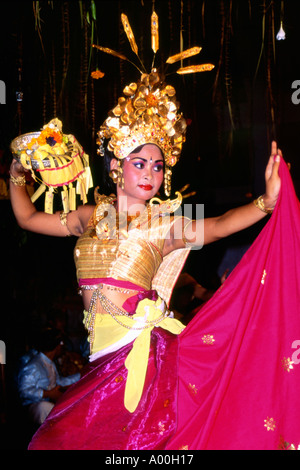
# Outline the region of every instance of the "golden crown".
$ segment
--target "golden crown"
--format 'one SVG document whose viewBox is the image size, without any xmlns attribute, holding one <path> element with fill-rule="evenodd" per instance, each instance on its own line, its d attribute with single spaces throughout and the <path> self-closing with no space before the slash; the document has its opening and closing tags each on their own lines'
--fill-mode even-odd
<svg viewBox="0 0 300 470">
<path fill-rule="evenodd" d="M 159 75 L 155 69 L 149 74 L 143 74 L 139 83 L 132 83 L 124 89 L 124 97 L 119 98 L 117 106 L 111 111 L 109 116 L 101 127 L 98 133 L 99 138 L 109 139 L 108 149 L 114 152 L 115 156 L 119 159 L 123 159 L 135 149 L 142 144 L 151 143 L 156 144 L 162 151 L 164 155 L 166 165 L 173 167 L 176 163 L 180 155 L 183 143 L 185 139 L 184 135 L 186 128 L 186 122 L 182 115 L 178 113 L 178 104 L 176 101 L 175 90 L 172 86 L 162 84 Z"/>
<path fill-rule="evenodd" d="M 170 196 L 170 187 L 171 169 L 178 161 L 182 150 L 182 146 L 185 140 L 186 122 L 179 110 L 179 104 L 176 99 L 176 92 L 173 86 L 165 84 L 155 67 L 149 74 L 142 72 L 135 64 L 141 74 L 141 79 L 136 83 L 132 83 L 124 88 L 123 95 L 118 100 L 118 104 L 109 112 L 109 116 L 100 127 L 97 142 L 99 146 L 98 153 L 103 156 L 104 152 L 103 144 L 105 139 L 109 140 L 107 148 L 113 152 L 116 158 L 120 160 L 125 158 L 140 145 L 151 143 L 155 144 L 162 150 L 166 166 L 165 177 L 165 193 Z M 152 49 L 155 55 L 159 47 L 158 16 L 154 11 L 151 17 L 151 41 Z M 138 48 L 130 25 L 127 16 L 122 13 L 121 18 L 123 27 L 133 51 L 139 59 Z M 193 47 L 168 58 L 167 63 L 171 64 L 196 55 L 201 51 L 201 47 Z M 202 64 L 179 68 L 177 74 L 183 74 L 208 71 L 215 67 L 211 64 Z M 128 60 L 124 55 L 111 49 L 96 45 L 92 46 L 104 52 L 118 57 L 122 60 Z"/>
</svg>

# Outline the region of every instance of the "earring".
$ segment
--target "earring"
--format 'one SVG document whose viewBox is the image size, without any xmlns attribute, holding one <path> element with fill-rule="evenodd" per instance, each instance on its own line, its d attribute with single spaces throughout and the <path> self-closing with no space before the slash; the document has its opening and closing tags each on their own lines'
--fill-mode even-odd
<svg viewBox="0 0 300 470">
<path fill-rule="evenodd" d="M 121 166 L 121 164 L 118 160 L 118 166 L 117 168 L 110 171 L 109 176 L 112 178 L 113 182 L 121 187 L 121 189 L 124 189 L 124 184 L 123 169 Z"/>
<path fill-rule="evenodd" d="M 116 185 L 117 184 L 118 178 L 118 170 L 116 169 L 114 169 L 110 171 L 109 176 L 113 181 Z"/>
<path fill-rule="evenodd" d="M 118 177 L 117 184 L 122 188 L 120 189 L 124 189 L 124 181 L 123 172 L 123 168 L 120 166 L 118 170 Z"/>
<path fill-rule="evenodd" d="M 165 171 L 164 178 L 164 190 L 167 197 L 169 197 L 171 193 L 171 184 L 172 170 L 168 167 L 167 166 Z"/>
</svg>

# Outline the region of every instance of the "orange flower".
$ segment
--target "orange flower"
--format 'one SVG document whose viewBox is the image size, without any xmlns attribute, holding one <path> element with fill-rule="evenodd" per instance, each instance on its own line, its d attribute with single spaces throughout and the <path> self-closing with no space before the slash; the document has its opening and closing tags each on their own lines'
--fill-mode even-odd
<svg viewBox="0 0 300 470">
<path fill-rule="evenodd" d="M 98 69 L 94 70 L 96 71 L 91 72 L 91 76 L 94 80 L 95 79 L 103 78 L 105 74 L 100 70 Z"/>
<path fill-rule="evenodd" d="M 146 102 L 147 102 L 149 106 L 153 107 L 157 106 L 158 102 L 158 100 L 156 96 L 152 93 L 148 93 L 150 94 L 145 96 Z"/>
<path fill-rule="evenodd" d="M 62 134 L 54 129 L 52 129 L 48 127 L 43 130 L 38 137 L 39 138 L 33 138 L 28 144 L 28 148 L 31 149 L 36 145 L 44 145 L 48 143 L 52 146 L 63 141 Z"/>
</svg>

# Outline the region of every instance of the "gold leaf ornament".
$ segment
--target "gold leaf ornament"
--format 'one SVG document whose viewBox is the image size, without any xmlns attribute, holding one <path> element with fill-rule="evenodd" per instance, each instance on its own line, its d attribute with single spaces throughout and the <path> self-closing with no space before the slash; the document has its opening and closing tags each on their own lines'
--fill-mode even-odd
<svg viewBox="0 0 300 470">
<path fill-rule="evenodd" d="M 120 53 L 109 48 L 104 47 L 94 44 L 93 43 L 92 47 L 95 48 L 99 49 L 101 51 L 119 58 L 123 60 L 128 60 L 127 57 Z"/>
<path fill-rule="evenodd" d="M 151 18 L 151 43 L 153 52 L 156 53 L 159 48 L 159 34 L 158 27 L 159 29 L 158 15 L 154 12 L 153 11 Z"/>
<path fill-rule="evenodd" d="M 192 65 L 192 66 L 183 67 L 177 70 L 177 74 L 187 74 L 191 73 L 202 72 L 210 71 L 215 67 L 213 66 L 215 65 L 207 63 L 209 64 Z"/>
<path fill-rule="evenodd" d="M 122 13 L 121 15 L 121 19 L 123 26 L 124 30 L 129 41 L 131 47 L 133 51 L 137 56 L 138 54 L 138 47 L 136 43 L 134 35 L 127 16 L 126 15 Z"/>
<path fill-rule="evenodd" d="M 194 47 L 169 57 L 165 63 L 172 64 L 176 62 L 193 56 L 199 54 L 202 49 L 201 47 Z"/>
<path fill-rule="evenodd" d="M 131 83 L 131 84 L 125 87 L 123 91 L 124 95 L 129 96 L 130 96 L 134 95 L 137 89 L 137 84 L 135 83 Z"/>
</svg>

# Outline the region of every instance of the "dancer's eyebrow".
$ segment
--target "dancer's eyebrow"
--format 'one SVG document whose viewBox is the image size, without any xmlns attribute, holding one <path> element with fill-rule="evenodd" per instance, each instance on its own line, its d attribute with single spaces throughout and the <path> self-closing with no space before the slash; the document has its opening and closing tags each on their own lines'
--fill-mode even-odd
<svg viewBox="0 0 300 470">
<path fill-rule="evenodd" d="M 131 160 L 131 161 L 136 159 L 141 160 L 146 163 L 148 162 L 148 160 L 141 157 L 133 157 Z M 159 162 L 163 162 L 163 159 L 157 159 L 159 160 L 155 160 L 155 163 Z"/>
</svg>

